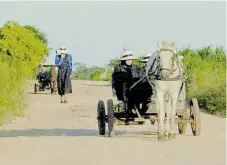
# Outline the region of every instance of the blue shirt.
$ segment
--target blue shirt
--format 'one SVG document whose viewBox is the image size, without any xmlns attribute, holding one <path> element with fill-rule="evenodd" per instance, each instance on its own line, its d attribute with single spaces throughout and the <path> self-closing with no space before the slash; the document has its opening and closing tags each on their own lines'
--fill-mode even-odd
<svg viewBox="0 0 227 165">
<path fill-rule="evenodd" d="M 62 58 L 58 55 L 56 55 L 55 58 L 55 64 L 59 69 L 61 67 L 63 60 L 64 59 L 60 59 Z M 68 55 L 68 62 L 67 66 L 69 69 L 71 73 L 72 71 L 72 57 L 69 53 Z"/>
</svg>

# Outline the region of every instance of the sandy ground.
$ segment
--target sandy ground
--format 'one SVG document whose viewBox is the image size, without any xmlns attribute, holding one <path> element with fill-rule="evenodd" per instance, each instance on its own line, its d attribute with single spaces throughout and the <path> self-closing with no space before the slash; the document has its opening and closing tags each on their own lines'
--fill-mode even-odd
<svg viewBox="0 0 227 165">
<path fill-rule="evenodd" d="M 113 97 L 111 91 L 110 87 L 102 86 L 106 83 L 101 82 L 77 81 L 73 81 L 73 94 L 69 95 L 69 104 L 60 104 L 60 98 L 57 94 L 53 96 L 48 93 L 33 94 L 29 94 L 28 101 L 28 108 L 24 117 L 15 120 L 0 127 L 0 165 L 148 165 L 152 164 L 157 165 L 225 165 L 226 154 L 225 149 L 226 146 L 225 141 L 226 134 L 225 127 L 226 122 L 225 119 L 205 114 L 201 114 L 202 128 L 201 135 L 197 137 L 193 136 L 189 124 L 186 135 L 177 135 L 175 140 L 161 142 L 157 142 L 156 125 L 151 125 L 148 121 L 145 125 L 139 126 L 116 126 L 116 137 L 112 138 L 99 136 L 96 117 L 97 113 L 97 103 L 99 99 L 106 100 Z M 33 92 L 31 88 L 29 92 Z"/>
</svg>

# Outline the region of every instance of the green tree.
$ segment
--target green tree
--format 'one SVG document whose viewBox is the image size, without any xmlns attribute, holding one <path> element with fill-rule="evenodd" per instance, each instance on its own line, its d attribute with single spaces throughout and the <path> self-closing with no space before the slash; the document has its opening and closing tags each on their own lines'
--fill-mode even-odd
<svg viewBox="0 0 227 165">
<path fill-rule="evenodd" d="M 48 42 L 48 41 L 45 34 L 38 29 L 37 27 L 29 25 L 26 25 L 23 27 L 31 31 L 37 35 L 35 35 L 37 38 L 38 39 L 44 43 L 47 44 Z"/>
<path fill-rule="evenodd" d="M 76 63 L 74 64 L 75 68 L 75 72 L 74 70 L 72 74 L 72 79 L 87 80 L 89 80 L 90 74 L 98 69 L 97 68 L 96 66 L 90 67 L 88 67 L 84 64 L 80 63 Z"/>
<path fill-rule="evenodd" d="M 0 117 L 8 112 L 18 115 L 20 112 L 22 98 L 23 85 L 26 79 L 33 78 L 34 72 L 41 61 L 48 51 L 47 45 L 38 39 L 37 38 L 35 33 L 21 26 L 17 22 L 9 21 L 4 24 L 0 31 L 0 74 L 1 78 L 0 85 L 1 90 L 0 91 Z"/>
<path fill-rule="evenodd" d="M 110 67 L 114 67 L 119 64 L 120 64 L 120 59 L 116 58 L 111 60 L 110 61 L 108 65 Z"/>
</svg>

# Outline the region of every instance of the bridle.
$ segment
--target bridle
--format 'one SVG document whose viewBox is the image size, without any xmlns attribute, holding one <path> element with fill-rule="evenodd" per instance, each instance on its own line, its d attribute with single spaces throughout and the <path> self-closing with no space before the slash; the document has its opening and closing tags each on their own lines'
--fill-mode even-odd
<svg viewBox="0 0 227 165">
<path fill-rule="evenodd" d="M 161 79 L 164 79 L 161 73 L 162 70 L 165 70 L 170 72 L 170 75 L 174 73 L 177 69 L 176 67 L 174 70 L 174 65 L 175 67 L 174 62 L 178 63 L 177 64 L 179 68 L 180 67 L 179 65 L 180 63 L 178 58 L 176 54 L 170 49 L 162 49 L 160 50 L 159 50 L 158 54 L 156 58 L 156 59 L 158 62 L 157 71 L 158 69 L 159 74 L 161 77 Z M 160 53 L 163 51 L 168 51 L 173 53 L 173 57 L 171 57 L 171 66 L 169 70 L 169 68 L 165 68 L 161 67 L 160 62 Z"/>
</svg>

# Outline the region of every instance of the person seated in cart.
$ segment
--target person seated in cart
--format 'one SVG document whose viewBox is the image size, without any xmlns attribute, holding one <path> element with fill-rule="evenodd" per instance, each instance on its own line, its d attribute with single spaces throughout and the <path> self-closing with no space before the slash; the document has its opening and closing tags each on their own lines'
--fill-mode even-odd
<svg viewBox="0 0 227 165">
<path fill-rule="evenodd" d="M 132 85 L 143 77 L 145 73 L 143 69 L 137 65 L 133 64 L 133 62 L 136 58 L 134 57 L 133 52 L 129 50 L 125 50 L 122 55 L 121 62 L 120 64 L 114 67 L 114 71 L 112 74 L 112 88 L 114 88 L 116 92 L 117 99 L 124 102 L 124 111 L 127 113 L 131 113 L 133 108 L 135 104 L 141 113 L 145 113 L 146 112 L 148 108 L 147 103 L 148 98 L 151 97 L 152 93 L 152 88 L 148 89 L 144 89 L 144 85 L 143 82 L 140 83 L 135 86 L 131 91 L 129 90 Z M 142 107 L 140 110 L 139 106 L 142 102 Z"/>
<path fill-rule="evenodd" d="M 152 53 L 148 53 L 143 58 L 142 60 L 140 60 L 140 65 L 144 70 L 147 65 L 147 63 L 149 61 L 149 59 L 152 54 Z M 141 65 L 142 65 L 142 66 Z"/>
<path fill-rule="evenodd" d="M 152 90 L 152 87 L 148 81 L 147 80 L 146 78 L 143 82 L 143 85 L 142 85 L 145 91 L 146 89 L 151 91 L 150 93 L 146 93 L 148 94 L 147 96 L 147 100 L 146 100 L 144 105 L 145 109 L 144 107 L 145 111 L 142 113 L 146 113 L 147 108 L 148 110 L 148 105 L 151 101 L 151 97 L 152 93 L 151 94 Z M 150 51 L 149 53 L 145 53 L 147 54 L 142 58 L 144 59 L 140 60 L 140 65 L 143 70 L 144 73 L 146 73 L 146 70 L 147 64 L 149 60 L 149 58 L 153 55 Z"/>
<path fill-rule="evenodd" d="M 37 74 L 37 79 L 38 81 L 41 85 L 40 89 L 44 91 L 45 91 L 45 87 L 48 86 L 49 86 L 50 81 L 50 77 L 48 73 L 49 72 L 47 72 L 45 67 L 42 67 L 42 68 L 38 75 Z"/>
</svg>

